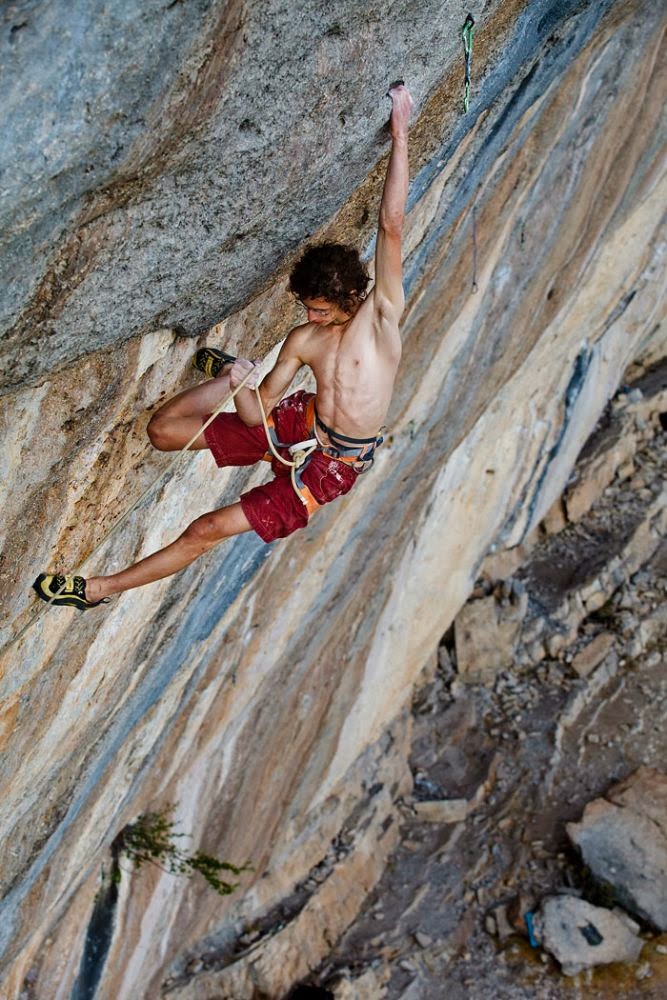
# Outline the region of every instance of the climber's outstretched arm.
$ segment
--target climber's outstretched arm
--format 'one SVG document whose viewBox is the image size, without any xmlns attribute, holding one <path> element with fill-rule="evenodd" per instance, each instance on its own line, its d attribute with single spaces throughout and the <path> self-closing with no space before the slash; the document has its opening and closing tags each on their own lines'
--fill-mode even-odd
<svg viewBox="0 0 667 1000">
<path fill-rule="evenodd" d="M 389 92 L 392 102 L 390 125 L 392 145 L 381 203 L 375 260 L 375 283 L 374 294 L 376 306 L 381 319 L 388 319 L 393 326 L 397 324 L 404 307 L 404 296 L 402 284 L 401 243 L 409 180 L 408 155 L 408 123 L 413 104 L 411 96 L 404 84 L 396 84 Z"/>
</svg>

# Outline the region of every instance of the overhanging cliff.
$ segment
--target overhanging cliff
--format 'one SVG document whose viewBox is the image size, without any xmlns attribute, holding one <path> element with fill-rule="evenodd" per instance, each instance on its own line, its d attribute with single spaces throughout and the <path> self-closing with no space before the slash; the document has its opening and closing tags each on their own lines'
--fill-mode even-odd
<svg viewBox="0 0 667 1000">
<path fill-rule="evenodd" d="M 168 460 L 147 445 L 145 425 L 158 400 L 191 382 L 189 355 L 204 338 L 250 357 L 271 352 L 298 316 L 283 281 L 290 261 L 308 239 L 327 235 L 371 249 L 387 144 L 385 89 L 403 75 L 418 101 L 410 147 L 413 171 L 405 254 L 404 360 L 390 417 L 390 433 L 373 470 L 346 499 L 318 513 L 306 530 L 270 548 L 251 535 L 223 545 L 175 578 L 132 593 L 87 616 L 50 608 L 3 656 L 0 667 L 1 962 L 9 997 L 31 982 L 39 996 L 155 997 L 203 939 L 228 946 L 231 996 L 280 995 L 352 917 L 391 844 L 392 801 L 407 787 L 405 706 L 422 665 L 470 591 L 479 565 L 490 549 L 516 546 L 539 523 L 566 482 L 578 453 L 630 361 L 664 355 L 660 222 L 666 187 L 661 161 L 664 92 L 660 11 L 646 2 L 490 4 L 476 10 L 473 99 L 467 116 L 461 110 L 463 6 L 420 4 L 230 3 L 113 3 L 73 14 L 65 3 L 15 3 L 3 9 L 3 61 L 12 84 L 4 116 L 3 295 L 3 641 L 9 641 L 32 615 L 29 584 L 39 570 L 75 568 Z M 255 866 L 229 899 L 156 871 L 124 878 L 106 910 L 93 901 L 116 834 L 142 812 L 171 803 L 196 845 L 231 861 Z M 172 540 L 193 517 L 236 496 L 263 472 L 220 472 L 203 453 L 185 459 L 90 567 L 114 570 Z M 353 843 L 335 889 L 341 910 L 302 888 L 343 830 Z M 241 931 L 285 903 L 287 936 L 270 938 L 249 963 L 235 962 Z M 83 950 L 99 920 L 104 947 Z"/>
</svg>

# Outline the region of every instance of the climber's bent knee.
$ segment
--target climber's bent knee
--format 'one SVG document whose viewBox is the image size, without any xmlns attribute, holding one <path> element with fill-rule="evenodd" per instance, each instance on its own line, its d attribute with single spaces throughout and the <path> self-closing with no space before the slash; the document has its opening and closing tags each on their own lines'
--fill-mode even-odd
<svg viewBox="0 0 667 1000">
<path fill-rule="evenodd" d="M 158 412 L 151 417 L 147 427 L 147 434 L 152 445 L 159 450 L 171 450 L 170 445 L 170 436 L 168 432 L 168 423 Z"/>
<path fill-rule="evenodd" d="M 227 507 L 202 515 L 190 524 L 183 534 L 183 540 L 197 547 L 208 548 L 225 538 L 251 530 L 251 526 L 242 510 L 240 502 Z"/>
<path fill-rule="evenodd" d="M 150 419 L 147 428 L 147 432 L 150 442 L 157 450 L 166 451 L 173 451 L 180 450 L 194 438 L 190 448 L 194 450 L 206 449 L 208 446 L 202 433 L 198 433 L 202 425 L 202 419 L 197 416 L 176 418 L 165 416 L 159 410 Z"/>
</svg>

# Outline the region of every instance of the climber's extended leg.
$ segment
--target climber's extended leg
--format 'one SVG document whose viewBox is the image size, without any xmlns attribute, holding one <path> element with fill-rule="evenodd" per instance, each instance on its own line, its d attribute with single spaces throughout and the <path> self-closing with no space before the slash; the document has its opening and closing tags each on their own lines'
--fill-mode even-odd
<svg viewBox="0 0 667 1000">
<path fill-rule="evenodd" d="M 97 602 L 113 594 L 144 585 L 171 575 L 182 569 L 224 539 L 251 530 L 251 525 L 244 514 L 240 502 L 206 514 L 193 521 L 178 539 L 169 545 L 120 572 L 109 576 L 91 577 L 86 581 L 85 596 L 88 601 Z"/>
</svg>

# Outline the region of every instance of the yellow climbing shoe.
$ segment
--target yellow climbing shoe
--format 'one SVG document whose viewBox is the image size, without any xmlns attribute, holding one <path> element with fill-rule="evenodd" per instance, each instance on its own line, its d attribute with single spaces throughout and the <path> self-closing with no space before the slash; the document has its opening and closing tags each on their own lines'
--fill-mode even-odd
<svg viewBox="0 0 667 1000">
<path fill-rule="evenodd" d="M 196 352 L 192 360 L 193 367 L 201 371 L 209 378 L 217 377 L 222 370 L 225 364 L 236 362 L 236 357 L 214 348 L 202 348 Z"/>
<path fill-rule="evenodd" d="M 31 586 L 42 600 L 54 605 L 71 606 L 80 610 L 84 610 L 109 602 L 108 597 L 96 602 L 88 601 L 85 594 L 86 586 L 85 578 L 78 576 L 52 575 L 40 574 Z"/>
</svg>

